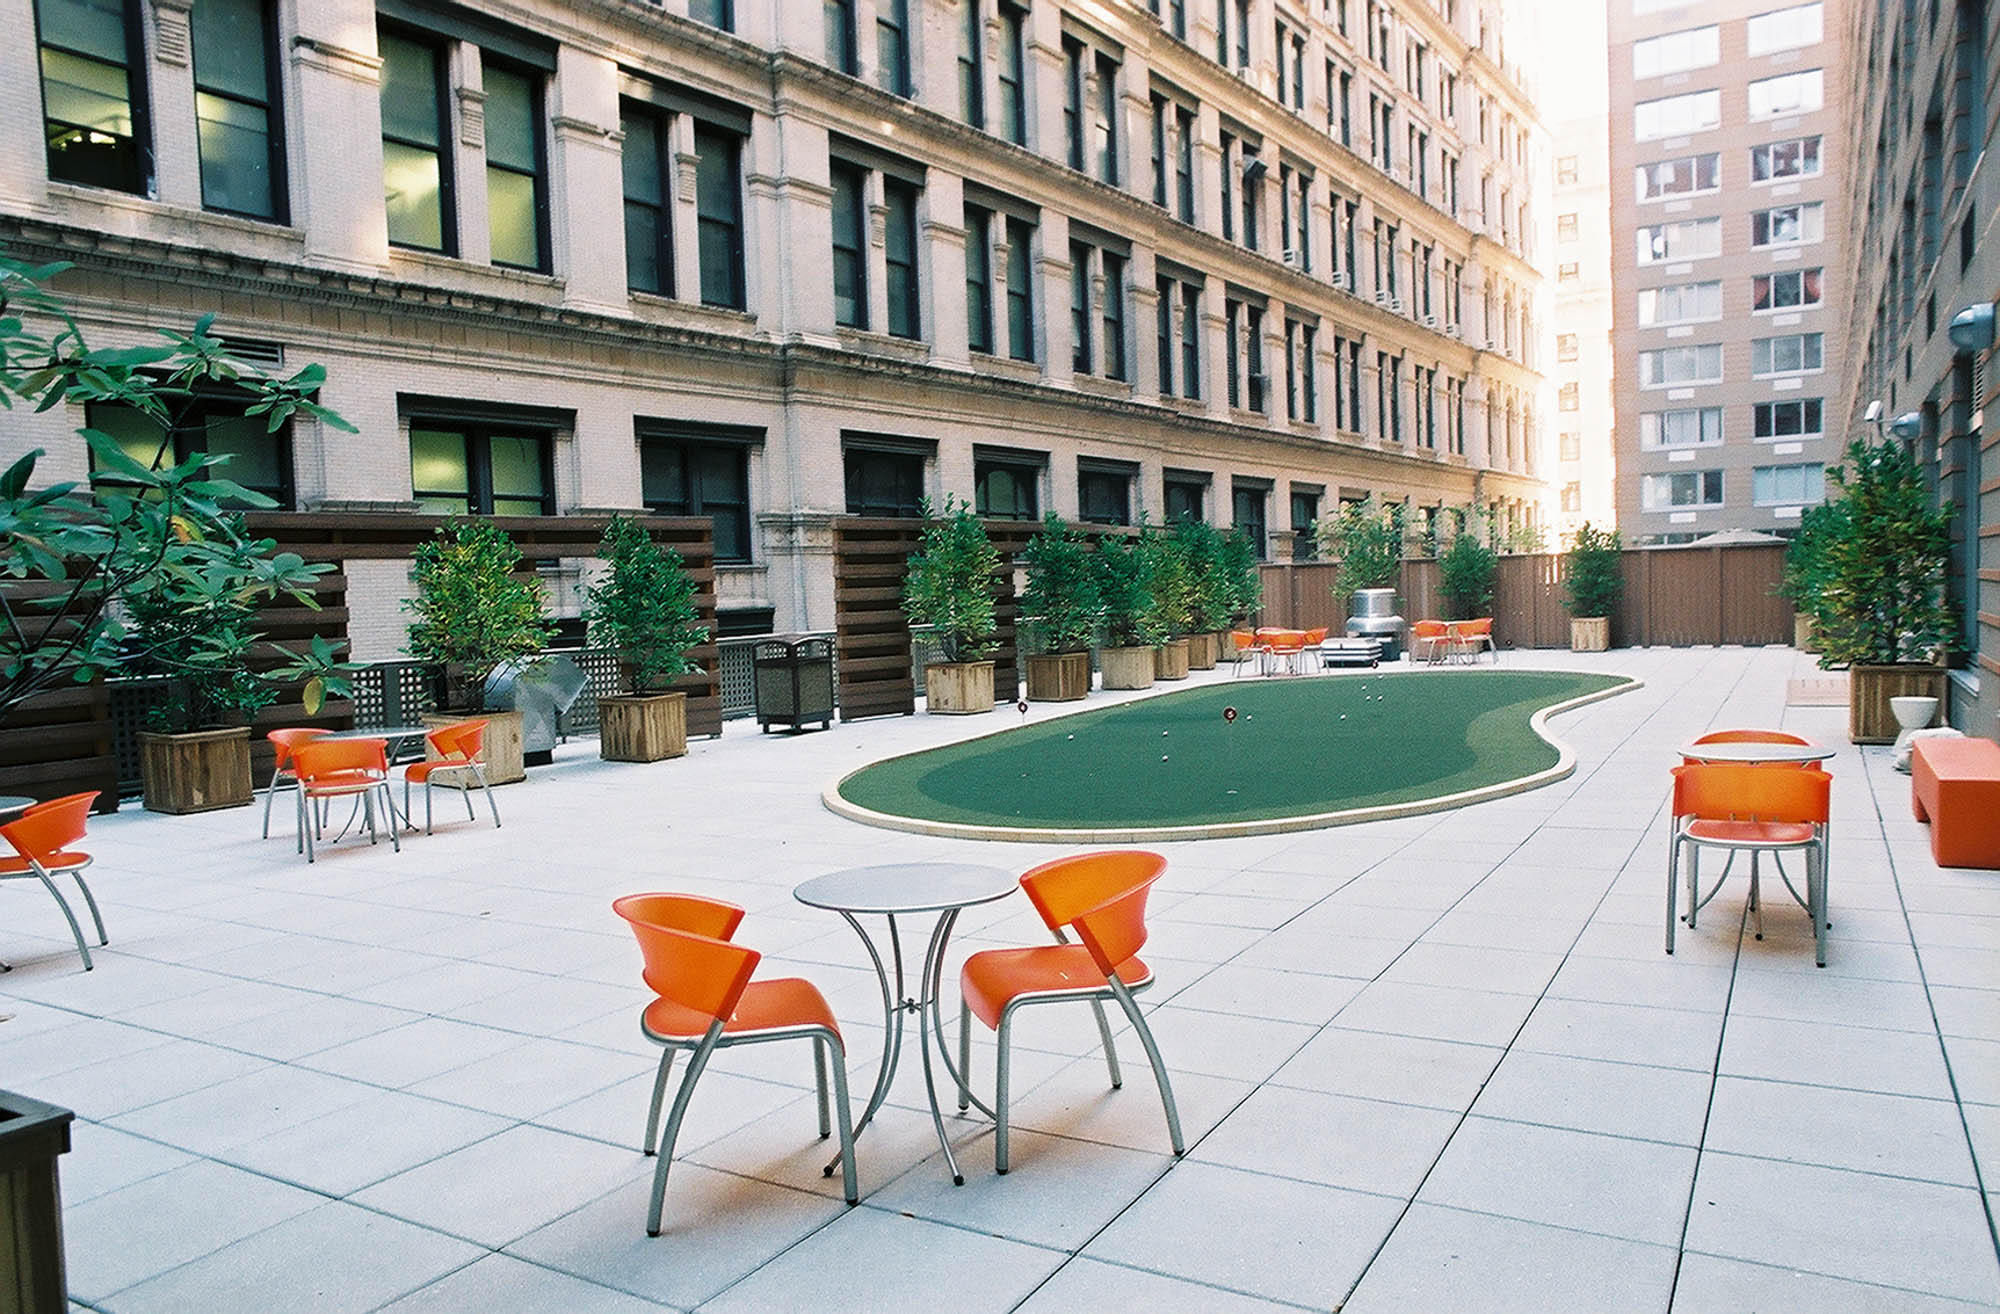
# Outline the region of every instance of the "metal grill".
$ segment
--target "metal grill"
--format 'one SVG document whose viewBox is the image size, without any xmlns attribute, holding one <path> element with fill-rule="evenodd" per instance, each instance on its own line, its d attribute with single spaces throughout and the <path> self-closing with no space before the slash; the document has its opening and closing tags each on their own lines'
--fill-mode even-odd
<svg viewBox="0 0 2000 1314">
<path fill-rule="evenodd" d="M 350 676 L 355 728 L 365 729 L 418 724 L 423 716 L 436 710 L 440 670 L 435 664 L 410 660 L 366 664 Z"/>
<path fill-rule="evenodd" d="M 120 797 L 136 796 L 143 788 L 142 784 L 138 735 L 147 728 L 148 715 L 155 709 L 167 705 L 171 696 L 169 681 L 165 678 L 113 679 L 106 682 Z"/>
</svg>

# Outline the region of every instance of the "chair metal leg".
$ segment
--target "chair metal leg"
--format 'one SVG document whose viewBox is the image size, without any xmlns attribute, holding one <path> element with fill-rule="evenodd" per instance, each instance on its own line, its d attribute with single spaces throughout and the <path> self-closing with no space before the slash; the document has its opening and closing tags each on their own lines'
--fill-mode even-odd
<svg viewBox="0 0 2000 1314">
<path fill-rule="evenodd" d="M 392 792 L 386 778 L 379 783 L 384 801 L 384 810 L 387 815 L 392 846 L 392 851 L 400 853 L 399 826 L 394 808 Z"/>
<path fill-rule="evenodd" d="M 857 1172 L 855 1162 L 854 1140 L 846 1072 L 844 1048 L 837 1039 L 829 1037 L 828 1046 L 832 1055 L 832 1070 L 837 1127 L 840 1140 L 844 1190 L 846 1203 L 853 1205 L 858 1203 Z"/>
<path fill-rule="evenodd" d="M 497 809 L 497 803 L 494 798 L 492 788 L 485 775 L 483 766 L 476 763 L 472 767 L 475 777 L 479 780 L 481 790 L 485 797 L 497 829 L 501 827 L 501 823 Z"/>
<path fill-rule="evenodd" d="M 1812 849 L 1807 850 L 1809 890 L 1817 890 L 1811 901 L 1814 905 L 1812 912 L 1815 934 L 1816 966 L 1822 968 L 1826 966 L 1826 941 L 1830 921 L 1827 915 L 1827 884 L 1828 878 L 1824 846 L 1816 851 Z"/>
<path fill-rule="evenodd" d="M 962 996 L 958 1031 L 959 1047 L 959 1059 L 957 1075 L 958 1098 L 957 1107 L 961 1114 L 967 1110 L 970 1102 L 969 1079 L 970 1038 L 969 1033 L 969 1004 Z"/>
<path fill-rule="evenodd" d="M 274 768 L 273 776 L 265 791 L 265 804 L 263 818 L 262 837 L 268 840 L 272 805 L 280 773 Z"/>
<path fill-rule="evenodd" d="M 84 897 L 99 937 L 100 946 L 108 946 L 108 938 L 100 912 L 92 894 L 83 877 L 81 867 L 70 872 Z"/>
<path fill-rule="evenodd" d="M 1694 844 L 1688 856 L 1687 896 L 1688 908 L 1686 923 L 1691 930 L 1696 929 L 1698 911 L 1700 904 L 1699 860 L 1702 846 Z"/>
<path fill-rule="evenodd" d="M 302 793 L 301 808 L 300 829 L 303 848 L 309 864 L 315 861 L 314 844 L 318 829 L 316 820 L 311 817 L 311 800 L 305 799 Z"/>
<path fill-rule="evenodd" d="M 1753 918 L 1754 937 L 1759 941 L 1763 940 L 1762 906 L 1760 876 L 1760 853 L 1753 851 L 1749 890 L 1749 903 Z"/>
<path fill-rule="evenodd" d="M 1185 1154 L 1185 1144 L 1168 1074 L 1152 1033 L 1130 992 L 1114 977 L 1108 984 L 1137 1031 L 1154 1072 L 1170 1134 L 1170 1141 L 1174 1152 L 1177 1156 Z"/>
<path fill-rule="evenodd" d="M 35 869 L 37 875 L 62 910 L 71 930 L 86 971 L 93 970 L 93 963 L 81 929 L 66 900 L 46 872 L 37 865 Z"/>
<path fill-rule="evenodd" d="M 1092 999 L 1090 1003 L 1100 1035 L 1109 1071 L 1111 1089 L 1122 1089 L 1122 1077 L 1112 1035 L 1100 1000 Z"/>
<path fill-rule="evenodd" d="M 1677 921 L 1678 867 L 1681 842 L 1677 834 L 1670 838 L 1669 862 L 1667 880 L 1665 952 L 1670 955 L 1674 952 Z"/>
<path fill-rule="evenodd" d="M 995 1123 L 995 1165 L 997 1174 L 1006 1174 L 1009 1169 L 1009 1075 L 1010 1035 L 1012 1007 L 1004 1011 L 997 1032 Z"/>
<path fill-rule="evenodd" d="M 829 1114 L 826 1046 L 828 1042 L 822 1038 L 815 1037 L 813 1043 L 819 1138 L 824 1141 L 831 1133 Z"/>
<path fill-rule="evenodd" d="M 433 790 L 434 786 L 432 778 L 427 776 L 425 780 L 424 793 L 426 804 L 426 817 L 425 832 L 427 836 L 433 834 Z"/>
<path fill-rule="evenodd" d="M 468 821 L 475 820 L 475 814 L 470 795 L 470 787 L 462 775 L 457 788 L 467 812 Z"/>
<path fill-rule="evenodd" d="M 663 1046 L 662 1056 L 657 1070 L 650 1103 L 643 1148 L 644 1155 L 651 1156 L 655 1154 L 660 1115 L 667 1083 L 673 1066 L 676 1050 L 673 1045 Z"/>
<path fill-rule="evenodd" d="M 703 1042 L 694 1050 L 680 1084 L 659 1145 L 647 1223 L 648 1237 L 660 1236 L 664 1196 L 672 1160 L 673 1149 L 695 1085 L 704 1069 L 723 1027 L 719 1019 L 711 1027 Z"/>
</svg>

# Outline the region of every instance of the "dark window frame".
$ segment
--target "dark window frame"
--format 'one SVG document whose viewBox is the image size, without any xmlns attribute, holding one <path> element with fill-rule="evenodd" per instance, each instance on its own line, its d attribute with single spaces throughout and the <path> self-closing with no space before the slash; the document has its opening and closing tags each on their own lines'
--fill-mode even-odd
<svg viewBox="0 0 2000 1314">
<path fill-rule="evenodd" d="M 502 58 L 482 49 L 482 82 L 493 71 L 521 79 L 528 89 L 531 138 L 534 158 L 531 171 L 525 171 L 516 165 L 496 163 L 491 153 L 490 136 L 482 150 L 488 177 L 495 171 L 531 178 L 534 195 L 536 259 L 534 264 L 521 264 L 492 257 L 490 249 L 494 219 L 490 204 L 488 217 L 489 259 L 496 266 L 546 274 L 552 270 L 552 229 L 549 187 L 550 157 L 546 127 L 546 77 L 540 70 Z"/>
<path fill-rule="evenodd" d="M 216 419 L 230 420 L 253 419 L 263 424 L 263 416 L 247 417 L 244 412 L 253 399 L 247 395 L 229 395 L 235 390 L 219 389 L 201 391 L 183 403 L 175 403 L 176 422 L 171 432 L 171 451 L 162 452 L 152 466 L 159 468 L 161 463 L 177 464 L 194 455 L 208 452 L 206 425 Z M 276 501 L 282 510 L 298 509 L 292 423 L 289 419 L 267 435 L 274 444 L 279 480 L 275 486 L 246 484 L 227 462 L 213 468 L 215 478 L 235 481 Z M 105 421 L 101 408 L 116 407 L 144 415 L 137 408 L 110 401 L 94 401 L 85 403 L 85 426 L 99 430 Z M 92 479 L 97 478 L 95 453 L 91 453 Z M 169 438 L 166 429 L 162 430 L 162 440 Z"/>
<path fill-rule="evenodd" d="M 747 310 L 747 275 L 745 265 L 745 212 L 741 159 L 744 137 L 732 129 L 696 118 L 695 145 L 701 163 L 697 165 L 696 201 L 699 230 L 698 251 L 706 255 L 708 234 L 719 230 L 725 235 L 727 269 L 717 276 L 719 282 L 726 277 L 727 287 L 715 287 L 716 295 L 712 295 L 710 262 L 704 258 L 698 260 L 702 304 L 737 310 Z M 701 181 L 701 170 L 712 156 L 703 141 L 723 146 L 726 153 L 731 211 L 725 216 L 707 208 L 711 189 Z"/>
<path fill-rule="evenodd" d="M 869 224 L 868 171 L 860 166 L 836 159 L 830 167 L 832 231 L 832 273 L 834 293 L 835 322 L 837 326 L 865 330 L 871 327 L 868 272 L 869 252 L 868 230 Z M 841 313 L 841 287 L 843 268 L 852 280 L 851 297 L 853 308 L 849 317 Z M 844 244 L 842 239 L 843 217 L 852 231 L 851 243 Z"/>
<path fill-rule="evenodd" d="M 1041 513 L 1041 480 L 1048 467 L 1045 454 L 1039 459 L 1029 454 L 1015 455 L 974 450 L 974 497 L 976 513 L 983 518 L 1031 521 L 1039 520 Z M 989 479 L 1002 475 L 1013 481 L 1017 505 L 1012 509 L 996 510 L 990 496 Z"/>
<path fill-rule="evenodd" d="M 717 564 L 751 564 L 755 558 L 749 470 L 750 450 L 762 442 L 761 430 L 742 434 L 706 430 L 701 426 L 641 422 L 637 426 L 643 504 L 655 514 L 709 517 L 717 527 L 710 532 Z M 680 499 L 646 498 L 644 474 L 650 457 L 655 460 L 677 460 L 683 495 Z M 700 459 L 719 454 L 729 458 L 740 481 L 740 498 L 712 495 Z M 725 519 L 730 523 L 727 534 L 720 527 Z M 732 538 L 741 550 L 730 547 Z"/>
<path fill-rule="evenodd" d="M 468 515 L 493 516 L 495 496 L 492 481 L 491 440 L 498 437 L 530 439 L 538 444 L 543 488 L 540 515 L 551 516 L 557 514 L 554 469 L 554 430 L 527 422 L 422 414 L 408 417 L 407 428 L 412 440 L 417 429 L 458 433 L 463 444 L 468 486 L 463 495 Z M 414 448 L 411 444 L 413 500 L 459 500 L 461 494 L 456 490 L 423 489 L 415 485 Z M 508 500 L 526 500 L 509 496 Z"/>
<path fill-rule="evenodd" d="M 117 66 L 94 53 L 61 45 L 44 37 L 40 3 L 34 6 L 37 60 L 37 89 L 42 101 L 45 156 L 51 180 L 144 196 L 153 195 L 155 180 L 146 49 L 138 0 L 121 0 L 125 63 Z M 46 49 L 101 66 L 122 68 L 126 86 L 126 105 L 131 124 L 131 136 L 126 140 L 129 157 L 115 160 L 123 180 L 111 181 L 104 176 L 92 177 L 88 168 L 66 173 L 58 168 L 59 154 L 51 124 L 85 135 L 96 131 L 84 125 L 54 119 L 48 112 L 47 72 L 41 56 Z"/>
<path fill-rule="evenodd" d="M 198 25 L 190 28 L 189 65 L 193 76 L 197 105 L 197 152 L 200 157 L 200 96 L 207 94 L 238 105 L 251 105 L 266 115 L 266 160 L 271 202 L 269 213 L 247 211 L 211 203 L 207 197 L 206 158 L 201 159 L 204 209 L 282 224 L 289 224 L 289 203 L 278 19 L 273 0 L 261 0 L 255 5 L 262 25 L 260 47 L 264 57 L 265 100 L 256 103 L 238 93 L 202 84 Z"/>
<path fill-rule="evenodd" d="M 899 519 L 920 519 L 927 496 L 928 456 L 916 450 L 892 450 L 863 443 L 843 445 L 843 480 L 848 514 Z M 873 499 L 868 484 L 867 471 L 892 472 L 892 502 Z"/>
<path fill-rule="evenodd" d="M 886 328 L 889 335 L 909 340 L 923 340 L 922 295 L 921 291 L 920 212 L 922 189 L 912 182 L 884 175 L 882 182 L 885 208 L 885 262 Z M 903 276 L 899 287 L 899 270 Z"/>
<path fill-rule="evenodd" d="M 673 177 L 672 115 L 658 108 L 627 97 L 621 100 L 621 189 L 625 211 L 627 251 L 632 243 L 630 208 L 637 205 L 657 215 L 653 253 L 659 286 L 644 287 L 633 281 L 633 265 L 628 254 L 626 283 L 629 290 L 670 297 L 675 294 L 676 278 L 673 213 L 675 208 L 671 181 Z M 649 148 L 654 155 L 654 175 L 658 183 L 658 196 L 635 198 L 629 190 L 629 179 L 623 171 L 623 154 L 642 146 Z"/>
<path fill-rule="evenodd" d="M 382 24 L 382 36 L 427 50 L 431 57 L 435 90 L 434 109 L 438 140 L 431 144 L 391 135 L 385 123 L 382 135 L 384 142 L 435 154 L 438 161 L 439 187 L 439 246 L 433 247 L 389 237 L 390 246 L 411 250 L 428 251 L 454 258 L 460 253 L 454 141 L 452 129 L 450 66 L 445 42 L 434 34 L 395 24 Z"/>
</svg>

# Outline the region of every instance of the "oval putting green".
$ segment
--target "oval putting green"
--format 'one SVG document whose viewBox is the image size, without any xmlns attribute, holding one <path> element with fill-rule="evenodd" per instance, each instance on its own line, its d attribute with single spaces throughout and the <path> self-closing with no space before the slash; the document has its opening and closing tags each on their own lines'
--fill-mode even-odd
<svg viewBox="0 0 2000 1314">
<path fill-rule="evenodd" d="M 1570 755 L 1541 729 L 1547 715 L 1638 686 L 1628 677 L 1554 671 L 1446 670 L 1214 684 L 1069 715 L 879 762 L 846 776 L 824 792 L 827 807 L 851 818 L 887 827 L 968 838 L 1118 841 L 1222 837 L 1329 826 L 1450 807 L 1536 787 L 1571 773 Z"/>
</svg>

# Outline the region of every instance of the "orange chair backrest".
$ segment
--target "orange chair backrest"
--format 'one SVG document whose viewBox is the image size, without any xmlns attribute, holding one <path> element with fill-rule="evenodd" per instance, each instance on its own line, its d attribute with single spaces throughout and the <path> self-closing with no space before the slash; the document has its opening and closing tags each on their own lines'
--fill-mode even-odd
<svg viewBox="0 0 2000 1314">
<path fill-rule="evenodd" d="M 1021 876 L 1020 884 L 1040 916 L 1052 931 L 1068 925 L 1083 915 L 1138 888 L 1148 886 L 1164 874 L 1168 860 L 1156 853 L 1138 850 L 1109 850 L 1069 856 L 1038 865 Z"/>
<path fill-rule="evenodd" d="M 1412 625 L 1411 633 L 1415 638 L 1440 638 L 1446 636 L 1449 632 L 1449 627 L 1447 623 L 1439 620 L 1419 620 Z"/>
<path fill-rule="evenodd" d="M 286 767 L 291 761 L 297 746 L 330 733 L 327 729 L 316 727 L 299 727 L 273 730 L 267 733 L 267 739 L 274 747 L 276 765 L 281 768 Z"/>
<path fill-rule="evenodd" d="M 1144 916 L 1147 897 L 1156 877 L 1146 880 L 1129 891 L 1077 916 L 1070 922 L 1095 963 L 1108 979 L 1136 957 L 1147 938 Z"/>
<path fill-rule="evenodd" d="M 426 737 L 443 759 L 455 761 L 477 761 L 482 753 L 484 735 L 490 722 L 482 718 L 438 727 L 428 732 Z"/>
<path fill-rule="evenodd" d="M 1774 772 L 1754 764 L 1689 764 L 1674 768 L 1674 816 L 1722 820 L 1825 824 L 1830 816 L 1830 773 L 1812 767 Z"/>
<path fill-rule="evenodd" d="M 700 896 L 658 892 L 625 895 L 613 902 L 613 910 L 629 922 L 662 926 L 722 941 L 731 939 L 745 915 L 744 909 L 732 904 Z"/>
<path fill-rule="evenodd" d="M 91 791 L 62 797 L 32 806 L 10 823 L 0 826 L 0 833 L 23 857 L 42 858 L 62 852 L 85 836 L 87 815 L 99 792 Z"/>
<path fill-rule="evenodd" d="M 1458 633 L 1463 637 L 1477 637 L 1491 634 L 1493 621 L 1490 617 L 1457 622 Z"/>
<path fill-rule="evenodd" d="M 1294 652 L 1303 648 L 1308 640 L 1305 631 L 1277 629 L 1264 631 L 1266 641 L 1273 652 Z"/>
<path fill-rule="evenodd" d="M 1257 644 L 1257 634 L 1251 630 L 1230 630 L 1229 636 L 1236 652 L 1246 652 L 1255 648 Z"/>
<path fill-rule="evenodd" d="M 1705 733 L 1691 742 L 1697 744 L 1746 743 L 1768 743 L 1807 746 L 1812 742 L 1801 736 L 1783 731 L 1759 729 L 1726 729 Z"/>
<path fill-rule="evenodd" d="M 709 1018 L 723 1021 L 733 1013 L 762 955 L 733 943 L 626 916 L 644 956 L 643 980 L 658 996 Z"/>
<path fill-rule="evenodd" d="M 1305 631 L 1303 638 L 1306 646 L 1315 646 L 1325 641 L 1329 631 L 1329 627 L 1320 627 Z"/>
<path fill-rule="evenodd" d="M 331 740 L 313 740 L 299 744 L 294 750 L 294 772 L 301 780 L 307 782 L 336 773 L 363 771 L 387 774 L 386 740 L 372 739 Z"/>
</svg>

